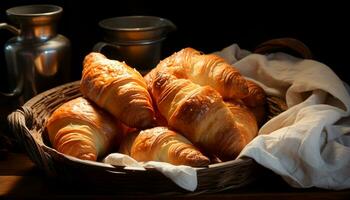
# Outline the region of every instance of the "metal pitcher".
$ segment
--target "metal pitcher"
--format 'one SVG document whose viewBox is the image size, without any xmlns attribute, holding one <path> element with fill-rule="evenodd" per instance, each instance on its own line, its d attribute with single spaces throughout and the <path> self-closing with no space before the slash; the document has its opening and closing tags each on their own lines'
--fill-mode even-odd
<svg viewBox="0 0 350 200">
<path fill-rule="evenodd" d="M 69 81 L 70 77 L 70 61 L 71 49 L 69 40 L 56 32 L 56 25 L 63 11 L 61 7 L 54 5 L 26 5 L 11 8 L 6 11 L 7 16 L 16 24 L 19 26 L 19 29 L 6 23 L 0 23 L 0 29 L 5 29 L 16 35 L 5 43 L 4 50 L 7 69 L 7 74 L 9 82 L 9 88 L 11 92 L 7 93 L 1 92 L 0 95 L 2 99 L 16 99 L 20 105 L 40 92 Z"/>
<path fill-rule="evenodd" d="M 105 19 L 99 22 L 99 26 L 103 32 L 103 41 L 97 43 L 93 48 L 94 51 L 103 53 L 111 59 L 116 59 L 120 61 L 124 61 L 129 65 L 141 71 L 146 71 L 156 66 L 160 60 L 161 46 L 162 41 L 166 38 L 169 32 L 176 30 L 176 27 L 170 20 L 153 16 L 124 16 L 120 17 L 117 17 Z"/>
</svg>

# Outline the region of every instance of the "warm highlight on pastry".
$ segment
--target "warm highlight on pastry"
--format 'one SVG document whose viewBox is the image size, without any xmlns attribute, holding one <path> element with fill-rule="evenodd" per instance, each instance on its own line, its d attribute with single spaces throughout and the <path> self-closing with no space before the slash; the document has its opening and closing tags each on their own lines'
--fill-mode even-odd
<svg viewBox="0 0 350 200">
<path fill-rule="evenodd" d="M 85 58 L 83 63 L 84 67 L 82 75 L 81 84 L 80 88 L 83 95 L 95 102 L 95 103 L 109 112 L 124 123 L 130 127 L 143 128 L 152 127 L 155 122 L 154 116 L 155 118 L 151 97 L 147 90 L 147 86 L 142 76 L 134 69 L 122 62 L 107 59 L 105 56 L 99 53 L 90 53 Z"/>
<path fill-rule="evenodd" d="M 136 160 L 139 161 L 158 161 L 170 163 L 176 165 L 186 165 L 196 167 L 202 166 L 206 166 L 210 163 L 209 159 L 205 156 L 184 137 L 174 131 L 170 130 L 166 127 L 157 127 L 141 131 L 139 133 L 135 132 L 134 134 L 128 136 L 123 142 L 120 149 L 121 153 L 128 154 Z"/>
<path fill-rule="evenodd" d="M 229 98 L 237 98 L 241 99 L 248 95 L 248 90 L 247 86 L 246 81 L 237 70 L 230 64 L 226 63 L 224 59 L 216 55 L 212 54 L 202 54 L 198 51 L 194 49 L 190 48 L 185 48 L 178 52 L 177 52 L 163 60 L 157 65 L 157 70 L 162 70 L 165 68 L 171 68 L 171 72 L 178 78 L 183 78 L 188 79 L 195 83 L 203 86 L 208 85 L 215 89 L 221 94 L 224 99 Z M 149 79 L 152 79 L 153 75 L 149 74 Z"/>
<path fill-rule="evenodd" d="M 250 107 L 255 107 L 263 105 L 266 103 L 266 95 L 264 90 L 258 85 L 252 81 L 251 80 L 247 80 L 248 92 L 248 94 L 243 100 L 246 105 Z"/>
<path fill-rule="evenodd" d="M 106 154 L 111 149 L 112 145 L 117 144 L 122 134 L 122 129 L 118 121 L 108 113 L 102 110 L 88 100 L 82 97 L 79 97 L 63 104 L 57 109 L 53 113 L 48 120 L 47 126 L 46 126 L 51 144 L 58 151 L 68 155 L 82 159 L 96 161 L 98 157 Z"/>
<path fill-rule="evenodd" d="M 257 84 L 250 80 L 247 80 L 248 89 L 249 91 L 248 96 L 242 99 L 245 105 L 247 105 L 253 113 L 254 114 L 259 126 L 260 126 L 264 123 L 266 115 L 265 107 L 266 105 L 267 100 L 266 99 L 266 94 L 264 90 Z"/>
<path fill-rule="evenodd" d="M 241 133 L 242 136 L 245 137 L 245 141 L 249 142 L 257 135 L 258 131 L 258 125 L 255 117 L 253 113 L 247 106 L 245 106 L 243 102 L 239 100 L 231 100 L 225 102 L 228 107 L 233 115 L 234 120 L 238 129 Z"/>
<path fill-rule="evenodd" d="M 244 132 L 240 131 L 230 110 L 225 104 L 220 94 L 215 90 L 209 86 L 201 86 L 193 83 L 186 79 L 179 79 L 167 73 L 157 72 L 153 79 L 151 92 L 161 114 L 167 119 L 169 126 L 177 130 L 181 133 L 193 143 L 208 151 L 212 154 L 216 155 L 222 160 L 233 160 L 250 140 L 250 136 L 243 135 Z"/>
</svg>

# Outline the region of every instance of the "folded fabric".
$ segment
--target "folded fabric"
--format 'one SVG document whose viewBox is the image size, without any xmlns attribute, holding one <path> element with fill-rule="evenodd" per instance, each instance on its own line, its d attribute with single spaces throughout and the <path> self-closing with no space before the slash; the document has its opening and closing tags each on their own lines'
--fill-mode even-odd
<svg viewBox="0 0 350 200">
<path fill-rule="evenodd" d="M 191 167 L 182 165 L 178 166 L 163 162 L 150 161 L 146 162 L 139 162 L 135 160 L 129 156 L 123 154 L 117 153 L 113 153 L 106 156 L 103 160 L 104 163 L 106 163 L 117 166 L 125 166 L 128 168 L 142 170 L 147 170 L 144 168 L 154 168 L 170 179 L 180 187 L 189 191 L 194 191 L 197 187 L 197 174 L 196 169 Z"/>
<path fill-rule="evenodd" d="M 251 157 L 260 164 L 280 175 L 293 187 L 317 187 L 331 189 L 339 189 L 350 188 L 350 96 L 346 86 L 330 68 L 319 62 L 312 60 L 301 59 L 282 53 L 277 53 L 266 55 L 251 54 L 239 48 L 238 45 L 234 44 L 216 53 L 238 68 L 243 75 L 259 84 L 268 94 L 285 98 L 289 109 L 269 121 L 261 128 L 257 137 L 244 148 L 239 157 Z"/>
</svg>

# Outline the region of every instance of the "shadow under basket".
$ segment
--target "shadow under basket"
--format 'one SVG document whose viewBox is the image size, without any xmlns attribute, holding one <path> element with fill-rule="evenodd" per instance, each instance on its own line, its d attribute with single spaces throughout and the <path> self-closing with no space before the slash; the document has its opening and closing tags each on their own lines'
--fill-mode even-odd
<svg viewBox="0 0 350 200">
<path fill-rule="evenodd" d="M 136 194 L 151 193 L 160 195 L 165 194 L 183 194 L 194 195 L 204 193 L 212 193 L 234 188 L 238 188 L 248 184 L 259 178 L 265 169 L 250 158 L 238 159 L 221 163 L 210 165 L 204 168 L 196 168 L 197 172 L 198 188 L 193 192 L 188 192 L 178 186 L 158 171 L 152 168 L 147 168 L 145 171 L 128 169 L 99 162 L 87 161 L 67 156 L 59 152 L 47 145 L 44 137 L 45 127 L 48 118 L 54 110 L 64 103 L 81 95 L 79 88 L 79 81 L 74 82 L 62 85 L 42 93 L 34 97 L 19 109 L 9 115 L 8 120 L 13 133 L 24 146 L 29 157 L 36 165 L 45 170 L 49 177 L 55 177 L 67 183 L 78 183 L 82 188 L 84 183 L 96 191 L 112 191 Z M 268 100 L 269 113 L 275 115 L 280 113 L 281 108 L 280 103 L 274 98 L 269 97 Z"/>
</svg>

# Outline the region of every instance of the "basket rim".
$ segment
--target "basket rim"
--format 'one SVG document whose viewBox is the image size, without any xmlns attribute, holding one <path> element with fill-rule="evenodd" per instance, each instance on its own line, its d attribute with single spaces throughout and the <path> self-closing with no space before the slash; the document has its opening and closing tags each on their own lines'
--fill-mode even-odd
<svg viewBox="0 0 350 200">
<path fill-rule="evenodd" d="M 30 108 L 41 99 L 44 97 L 45 98 L 49 94 L 53 93 L 59 89 L 62 88 L 71 87 L 75 86 L 75 85 L 80 83 L 80 80 L 76 80 L 76 81 L 69 82 L 52 88 L 42 92 L 33 97 L 26 102 L 24 104 L 22 107 L 28 107 Z"/>
</svg>

